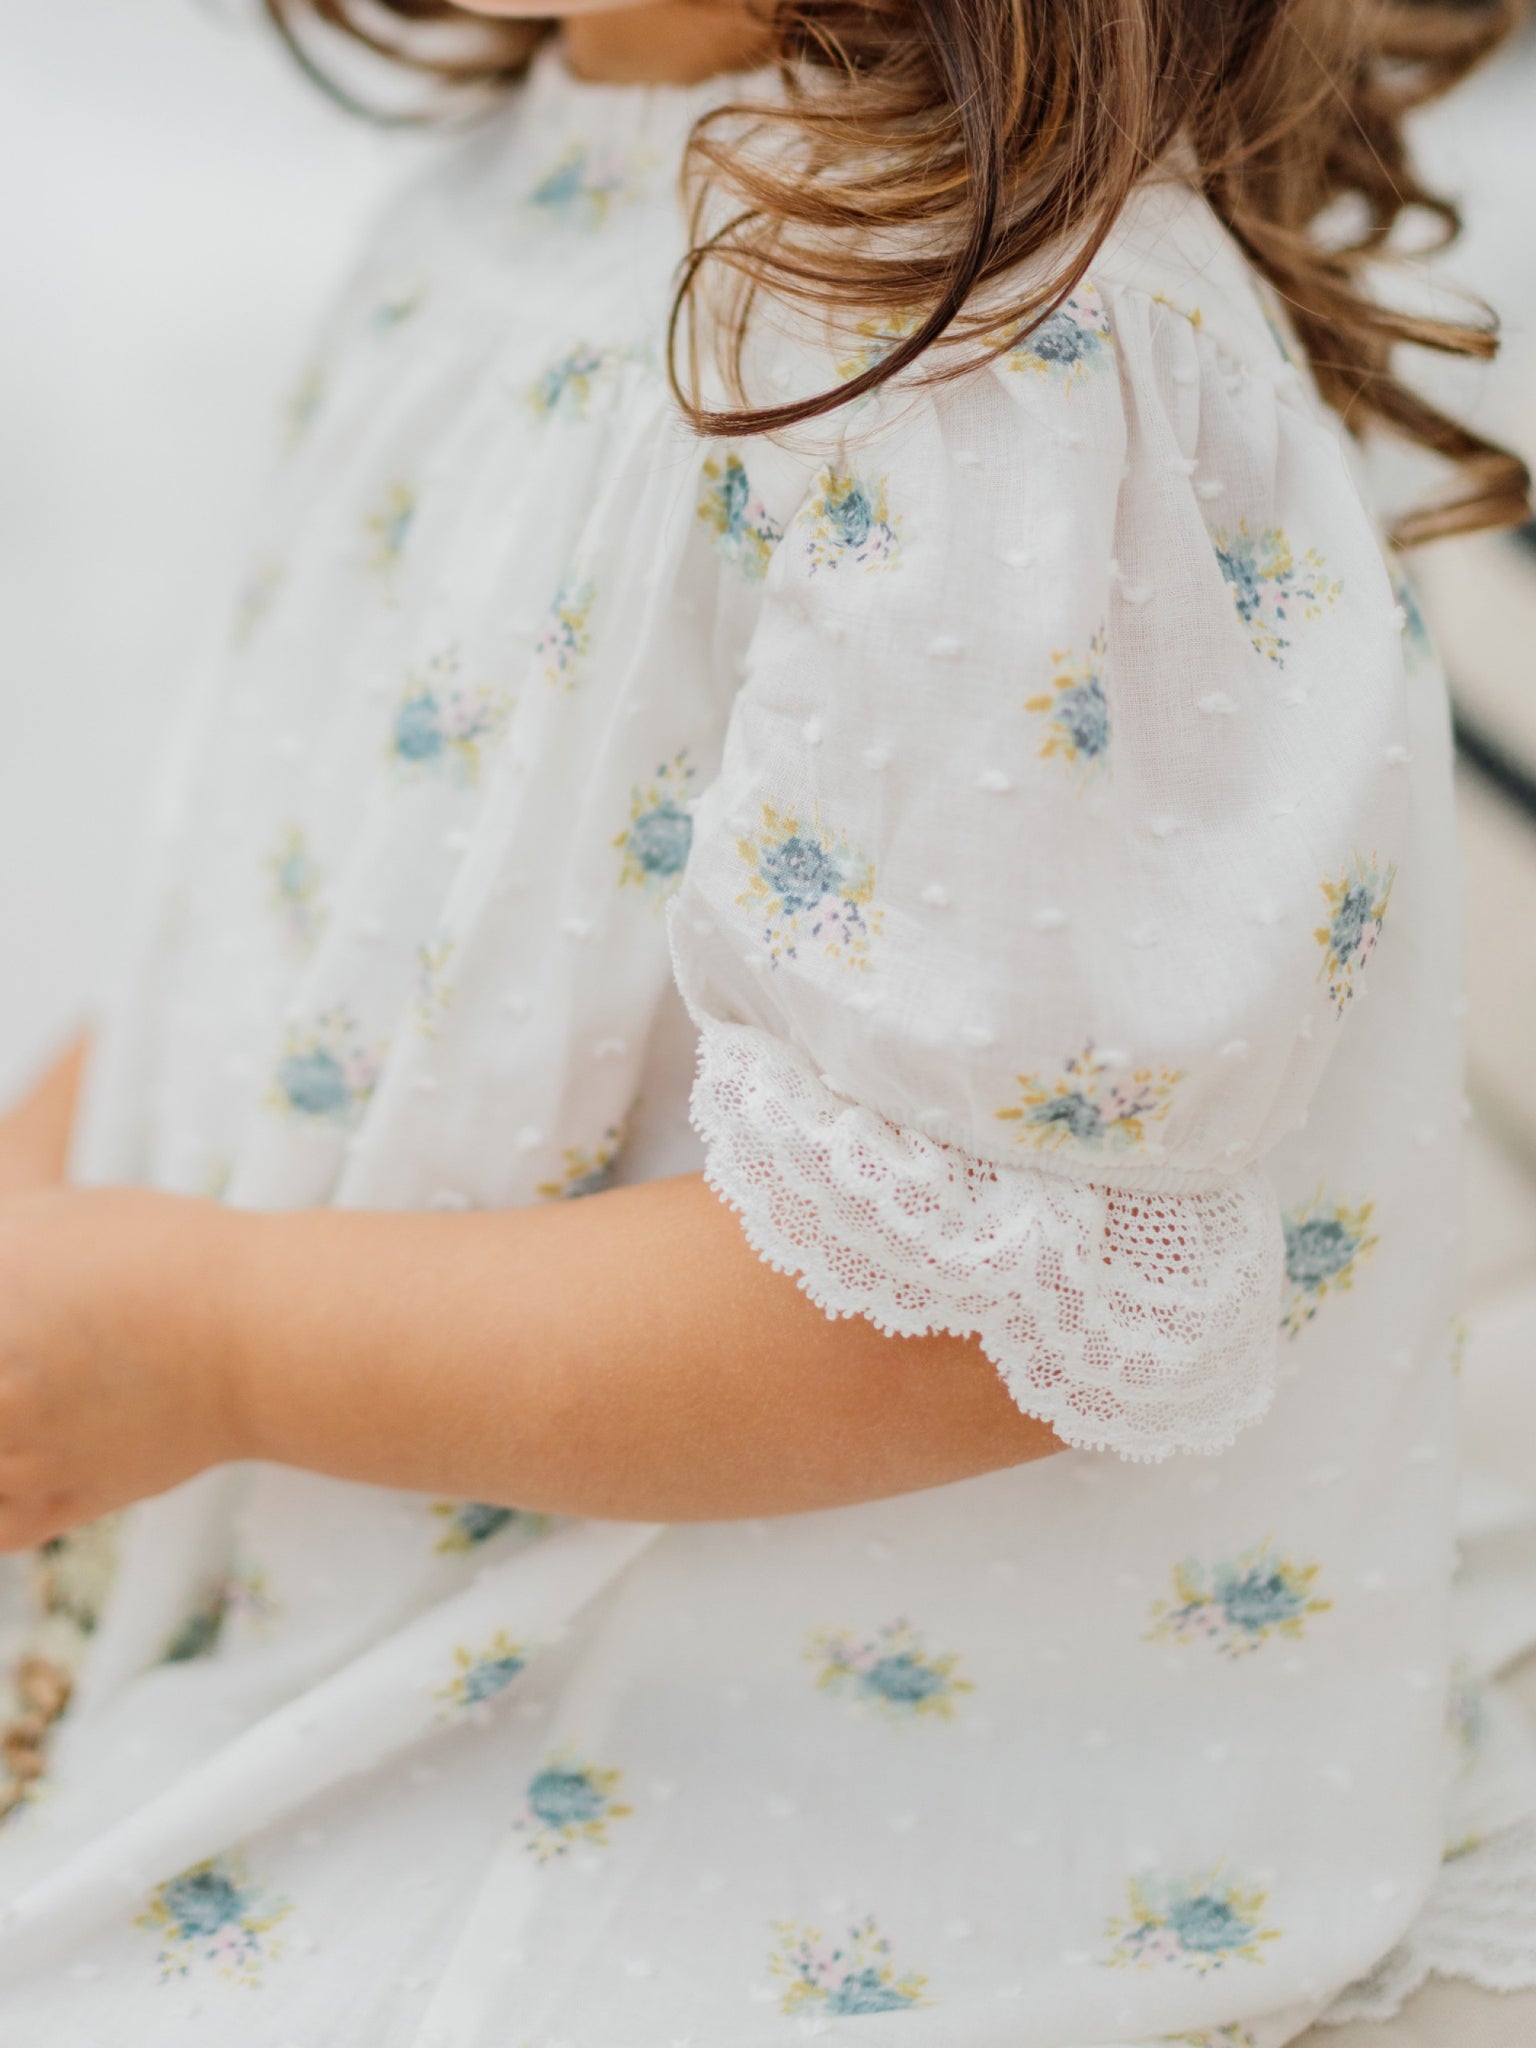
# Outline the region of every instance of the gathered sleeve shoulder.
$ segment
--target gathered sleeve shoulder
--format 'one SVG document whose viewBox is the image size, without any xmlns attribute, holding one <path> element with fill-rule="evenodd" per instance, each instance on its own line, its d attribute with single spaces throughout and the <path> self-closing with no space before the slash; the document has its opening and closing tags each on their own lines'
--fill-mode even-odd
<svg viewBox="0 0 1536 2048">
<path fill-rule="evenodd" d="M 737 1210 L 749 1241 L 832 1315 L 865 1315 L 890 1332 L 976 1334 L 1019 1404 L 1072 1444 L 1147 1459 L 1223 1448 L 1270 1403 L 1284 1247 L 1265 1154 L 1303 1119 L 1384 931 L 1404 821 L 1401 614 L 1334 428 L 1261 327 L 1257 340 L 1136 288 L 1088 283 L 1044 326 L 963 379 L 847 416 L 845 439 L 817 470 L 775 550 L 717 781 L 697 805 L 692 853 L 670 917 L 676 975 L 701 1037 L 693 1110 L 714 1188 Z"/>
</svg>

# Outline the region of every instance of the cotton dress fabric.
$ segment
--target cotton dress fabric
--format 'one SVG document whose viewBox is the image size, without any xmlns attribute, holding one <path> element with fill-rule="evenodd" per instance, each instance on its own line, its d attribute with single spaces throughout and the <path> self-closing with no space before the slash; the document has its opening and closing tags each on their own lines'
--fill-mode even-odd
<svg viewBox="0 0 1536 2048">
<path fill-rule="evenodd" d="M 49 1553 L 46 1626 L 90 1635 L 46 1776 L 0 1834 L 0 2033 L 57 2048 L 767 2048 L 804 2038 L 954 2048 L 1278 2048 L 1374 1970 L 1377 2002 L 1408 1983 L 1442 1891 L 1532 1807 L 1526 1747 L 1478 1676 L 1517 1648 L 1516 1604 L 1491 1598 L 1459 1663 L 1451 1610 L 1459 1163 L 1457 892 L 1444 687 L 1324 412 L 1237 252 L 1188 189 L 1149 185 L 1062 309 L 950 384 L 904 382 L 784 441 L 704 442 L 681 423 L 662 370 L 686 129 L 728 86 L 643 91 L 578 84 L 547 54 L 507 111 L 392 207 L 295 398 L 227 651 L 209 666 L 162 782 L 152 867 L 93 1068 L 75 1169 L 247 1207 L 514 1208 L 702 1168 L 753 1244 L 831 1313 L 977 1335 L 1017 1400 L 1072 1447 L 1044 1463 L 903 1499 L 781 1520 L 670 1529 L 564 1521 L 262 1467 L 217 1470 Z M 767 319 L 750 356 L 770 398 L 848 377 L 889 345 L 900 321 L 826 333 Z"/>
</svg>

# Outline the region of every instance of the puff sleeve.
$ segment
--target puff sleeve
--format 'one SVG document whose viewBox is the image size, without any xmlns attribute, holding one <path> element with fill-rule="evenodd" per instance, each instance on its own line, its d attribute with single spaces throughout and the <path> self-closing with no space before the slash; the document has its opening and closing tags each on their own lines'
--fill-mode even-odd
<svg viewBox="0 0 1536 2048">
<path fill-rule="evenodd" d="M 1018 1403 L 1073 1445 L 1144 1459 L 1220 1450 L 1267 1409 L 1273 1385 L 1284 1241 L 1265 1156 L 1304 1114 L 1383 931 L 1402 826 L 1403 656 L 1390 579 L 1333 426 L 1271 343 L 1252 356 L 1143 291 L 1085 285 L 1051 322 L 994 364 L 848 425 L 777 544 L 717 780 L 697 806 L 692 853 L 670 917 L 675 974 L 701 1038 L 693 1108 L 712 1186 L 737 1210 L 749 1242 L 831 1315 L 865 1315 L 889 1332 L 976 1334 Z"/>
</svg>

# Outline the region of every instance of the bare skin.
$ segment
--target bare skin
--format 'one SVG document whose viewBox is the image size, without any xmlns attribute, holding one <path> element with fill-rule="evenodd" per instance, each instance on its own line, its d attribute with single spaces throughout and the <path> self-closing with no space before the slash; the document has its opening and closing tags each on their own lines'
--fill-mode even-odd
<svg viewBox="0 0 1536 2048">
<path fill-rule="evenodd" d="M 0 1200 L 56 1185 L 64 1180 L 71 1132 L 87 1044 L 84 1035 L 75 1037 L 9 1115 L 0 1119 Z"/>
<path fill-rule="evenodd" d="M 718 73 L 749 68 L 767 59 L 772 41 L 743 0 L 638 0 L 616 7 L 608 0 L 568 0 L 553 6 L 534 0 L 458 0 L 461 12 L 487 17 L 515 19 L 562 17 L 561 45 L 568 67 L 579 77 L 595 82 L 627 84 L 694 84 Z"/>
<path fill-rule="evenodd" d="M 864 1319 L 831 1320 L 751 1251 L 734 1216 L 696 1175 L 655 1182 L 548 1208 L 461 1216 L 314 1211 L 262 1216 L 141 1189 L 83 1190 L 62 1185 L 83 1049 L 77 1042 L 0 1126 L 0 1550 L 19 1550 L 230 1460 L 263 1459 L 366 1482 L 560 1513 L 643 1521 L 713 1520 L 810 1511 L 923 1489 L 1041 1458 L 1062 1447 L 1050 1430 L 1019 1412 L 974 1339 L 885 1337 Z M 684 83 L 760 60 L 766 51 L 743 6 L 711 0 L 575 11 L 563 30 L 567 62 L 585 78 Z M 548 15 L 550 8 L 476 0 L 472 13 Z"/>
</svg>

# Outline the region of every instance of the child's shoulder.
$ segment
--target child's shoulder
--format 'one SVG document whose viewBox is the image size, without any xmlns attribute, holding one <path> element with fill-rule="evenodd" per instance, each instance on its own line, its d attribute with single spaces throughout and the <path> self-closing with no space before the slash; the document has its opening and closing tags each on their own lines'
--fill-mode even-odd
<svg viewBox="0 0 1536 2048">
<path fill-rule="evenodd" d="M 1163 412 L 1180 440 L 1199 420 L 1208 392 L 1253 392 L 1253 429 L 1267 438 L 1265 399 L 1271 398 L 1336 442 L 1341 423 L 1323 406 L 1281 303 L 1199 191 L 1172 177 L 1146 181 L 1135 190 L 1075 285 L 1044 318 L 1020 319 L 1034 280 L 1023 271 L 994 281 L 968 308 L 969 339 L 942 341 L 908 367 L 809 425 L 805 445 L 898 445 L 931 429 L 966 432 L 959 422 L 989 418 L 994 428 L 976 450 L 984 464 L 1009 468 L 1032 451 L 1081 449 L 1121 438 L 1128 413 Z M 765 322 L 748 349 L 754 387 L 775 400 L 790 392 L 851 384 L 886 359 L 920 324 L 916 311 L 896 310 Z"/>
<path fill-rule="evenodd" d="M 1277 295 L 1251 263 L 1205 197 L 1182 179 L 1148 179 L 1136 188 L 1092 260 L 1087 274 L 1093 288 L 1104 296 L 1145 303 L 1186 322 L 1222 355 L 1255 370 L 1267 371 L 1288 383 L 1300 366 L 1300 352 L 1290 333 Z"/>
</svg>

